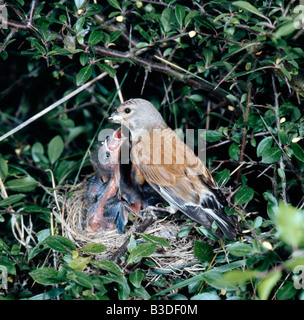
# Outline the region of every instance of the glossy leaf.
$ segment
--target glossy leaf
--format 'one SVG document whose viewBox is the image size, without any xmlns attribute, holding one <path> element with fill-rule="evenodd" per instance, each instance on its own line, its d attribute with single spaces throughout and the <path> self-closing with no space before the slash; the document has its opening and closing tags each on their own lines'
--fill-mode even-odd
<svg viewBox="0 0 304 320">
<path fill-rule="evenodd" d="M 254 195 L 254 191 L 252 188 L 248 187 L 241 187 L 237 192 L 235 196 L 235 200 L 234 201 L 235 205 L 239 205 L 247 203 L 252 199 Z"/>
<path fill-rule="evenodd" d="M 127 264 L 131 264 L 135 262 L 138 259 L 145 257 L 147 257 L 154 253 L 156 249 L 156 244 L 152 243 L 142 243 L 133 249 L 130 253 L 129 257 L 127 261 Z"/>
</svg>

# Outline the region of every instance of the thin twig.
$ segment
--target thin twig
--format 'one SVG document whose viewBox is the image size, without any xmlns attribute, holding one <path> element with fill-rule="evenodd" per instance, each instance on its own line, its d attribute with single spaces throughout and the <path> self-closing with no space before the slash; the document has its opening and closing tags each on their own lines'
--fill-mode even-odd
<svg viewBox="0 0 304 320">
<path fill-rule="evenodd" d="M 31 25 L 33 21 L 34 12 L 36 5 L 36 0 L 32 0 L 30 11 L 28 22 L 29 25 Z"/>
<path fill-rule="evenodd" d="M 19 131 L 28 125 L 41 117 L 57 107 L 70 99 L 90 86 L 97 81 L 109 74 L 105 72 L 83 85 L 66 96 L 62 98 L 43 110 L 27 120 L 13 129 L 11 130 L 7 133 L 0 137 L 0 142 Z M 119 66 L 118 65 L 113 67 L 115 68 Z"/>
<path fill-rule="evenodd" d="M 226 97 L 229 93 L 222 89 L 218 89 L 214 92 L 214 85 L 211 83 L 191 72 L 165 60 L 161 58 L 156 56 L 157 59 L 161 60 L 167 64 L 157 63 L 147 59 L 138 56 L 143 52 L 142 49 L 134 52 L 123 52 L 99 46 L 95 46 L 94 49 L 95 53 L 103 56 L 129 60 L 145 68 L 163 73 L 168 75 L 179 80 L 187 83 L 192 86 L 199 88 L 204 91 L 208 92 L 210 97 L 218 101 L 227 101 Z M 12 20 L 8 20 L 7 24 L 9 27 L 17 29 L 17 30 L 36 31 L 36 28 L 34 24 L 30 25 L 33 27 L 31 27 L 26 24 L 18 22 Z M 59 34 L 55 32 L 51 31 L 49 32 L 56 35 L 56 41 L 63 42 L 63 37 Z M 87 44 L 78 44 L 79 47 L 87 51 Z M 173 68 L 169 67 L 170 64 Z M 180 72 L 174 69 L 182 71 Z"/>
<path fill-rule="evenodd" d="M 121 86 L 119 84 L 116 73 L 114 77 L 114 82 L 117 90 L 119 99 L 121 104 L 125 103 L 124 102 L 123 96 L 121 90 Z M 113 68 L 113 65 L 111 61 L 109 61 L 109 65 Z"/>
<path fill-rule="evenodd" d="M 247 88 L 247 100 L 246 107 L 244 111 L 243 116 L 245 126 L 242 129 L 242 141 L 240 150 L 239 161 L 241 162 L 243 161 L 245 148 L 247 141 L 247 135 L 248 129 L 247 124 L 249 120 L 250 111 L 252 104 L 252 83 L 248 83 Z M 240 168 L 237 173 L 236 181 L 238 182 L 240 180 L 241 168 Z"/>
<path fill-rule="evenodd" d="M 5 50 L 6 47 L 8 42 L 9 42 L 9 41 L 13 36 L 16 32 L 16 30 L 14 29 L 12 29 L 1 46 L 0 49 L 0 53 Z"/>
<path fill-rule="evenodd" d="M 279 103 L 278 98 L 279 100 L 279 95 L 277 92 L 276 86 L 275 83 L 274 74 L 272 74 L 272 81 L 274 96 L 274 108 L 276 119 L 276 124 L 278 132 L 279 133 L 281 129 L 280 126 L 279 107 Z M 287 203 L 286 188 L 285 168 L 285 165 L 283 159 L 283 155 L 282 155 L 279 160 L 279 164 L 280 168 L 284 173 L 284 175 L 285 176 L 281 177 L 282 185 L 282 194 L 283 200 L 286 204 Z M 280 140 L 281 139 L 278 139 L 278 143 L 281 150 L 282 148 L 282 144 Z"/>
</svg>

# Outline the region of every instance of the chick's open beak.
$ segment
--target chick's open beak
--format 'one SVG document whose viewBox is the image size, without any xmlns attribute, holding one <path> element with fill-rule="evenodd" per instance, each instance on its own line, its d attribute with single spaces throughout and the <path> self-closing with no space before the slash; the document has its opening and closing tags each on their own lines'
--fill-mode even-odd
<svg viewBox="0 0 304 320">
<path fill-rule="evenodd" d="M 121 123 L 122 119 L 121 115 L 116 111 L 114 112 L 113 112 L 109 118 L 108 117 L 109 122 L 114 123 Z"/>
</svg>

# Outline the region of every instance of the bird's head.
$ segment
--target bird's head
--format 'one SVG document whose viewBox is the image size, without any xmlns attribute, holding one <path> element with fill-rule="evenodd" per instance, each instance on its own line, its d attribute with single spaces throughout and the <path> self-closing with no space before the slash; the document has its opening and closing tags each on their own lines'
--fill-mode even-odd
<svg viewBox="0 0 304 320">
<path fill-rule="evenodd" d="M 153 130 L 151 129 L 166 127 L 166 125 L 160 113 L 156 109 L 149 101 L 142 99 L 132 99 L 127 101 L 120 105 L 114 113 L 109 117 L 109 121 L 113 123 L 118 123 L 128 128 L 133 136 L 135 130 Z"/>
<path fill-rule="evenodd" d="M 107 136 L 105 140 L 98 150 L 98 160 L 97 164 L 100 171 L 105 173 L 107 172 L 111 172 L 118 168 L 121 150 L 122 147 L 128 138 L 124 137 L 122 133 L 120 128 L 119 127 L 111 136 Z"/>
</svg>

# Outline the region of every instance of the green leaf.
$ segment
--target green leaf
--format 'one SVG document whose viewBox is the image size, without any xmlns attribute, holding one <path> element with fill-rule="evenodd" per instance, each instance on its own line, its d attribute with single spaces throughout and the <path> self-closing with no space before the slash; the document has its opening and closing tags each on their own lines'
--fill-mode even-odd
<svg viewBox="0 0 304 320">
<path fill-rule="evenodd" d="M 81 248 L 82 251 L 87 253 L 94 254 L 98 254 L 103 252 L 106 251 L 107 247 L 104 245 L 100 243 L 89 243 Z"/>
<path fill-rule="evenodd" d="M 215 130 L 205 130 L 207 131 L 203 131 L 201 135 L 201 138 L 209 142 L 214 142 L 218 141 L 224 137 L 224 135 L 222 133 Z"/>
<path fill-rule="evenodd" d="M 65 237 L 57 235 L 52 235 L 48 237 L 43 241 L 43 244 L 45 244 L 52 249 L 59 252 L 66 254 L 66 253 L 70 253 L 74 250 L 76 250 L 76 247 L 72 241 Z"/>
<path fill-rule="evenodd" d="M 279 237 L 283 241 L 289 245 L 293 247 L 297 247 L 304 243 L 304 215 L 302 211 L 289 205 L 287 205 L 280 201 L 276 216 L 276 225 Z"/>
<path fill-rule="evenodd" d="M 7 176 L 8 174 L 8 166 L 6 161 L 1 157 L 0 158 L 0 176 L 3 181 Z"/>
<path fill-rule="evenodd" d="M 228 152 L 231 159 L 235 160 L 239 160 L 240 148 L 240 146 L 238 144 L 234 143 L 233 142 L 229 148 Z"/>
<path fill-rule="evenodd" d="M 160 237 L 155 236 L 151 235 L 143 234 L 141 232 L 140 236 L 145 240 L 149 242 L 154 243 L 158 245 L 161 245 L 166 247 L 171 248 L 170 243 L 166 240 Z"/>
<path fill-rule="evenodd" d="M 35 142 L 31 149 L 32 158 L 36 163 L 41 161 L 46 162 L 48 162 L 44 155 L 44 149 L 43 145 L 39 142 Z"/>
<path fill-rule="evenodd" d="M 85 257 L 77 257 L 71 261 L 69 261 L 71 262 L 67 265 L 71 268 L 77 271 L 81 271 L 87 266 L 90 261 L 90 259 L 89 257 L 83 258 Z"/>
<path fill-rule="evenodd" d="M 243 256 L 252 254 L 253 250 L 253 248 L 251 245 L 242 243 L 235 243 L 225 249 L 228 251 L 226 252 L 228 252 L 235 256 Z"/>
<path fill-rule="evenodd" d="M 272 145 L 273 139 L 272 137 L 267 137 L 260 141 L 259 145 L 258 143 L 257 152 L 257 156 L 260 157 L 261 157 L 266 150 L 270 149 Z"/>
<path fill-rule="evenodd" d="M 136 241 L 133 235 L 131 234 L 129 243 L 127 247 L 129 253 L 130 252 L 136 247 Z"/>
<path fill-rule="evenodd" d="M 114 274 L 119 275 L 119 276 L 124 274 L 123 270 L 114 262 L 106 260 L 101 260 L 99 261 L 91 261 L 91 264 L 95 267 L 108 271 L 110 273 Z"/>
<path fill-rule="evenodd" d="M 121 8 L 118 1 L 116 0 L 108 0 L 108 3 L 113 7 L 119 10 L 121 10 Z"/>
<path fill-rule="evenodd" d="M 235 196 L 235 200 L 234 201 L 235 205 L 239 205 L 247 203 L 252 199 L 254 195 L 254 191 L 252 188 L 244 186 L 245 187 L 241 187 L 237 192 Z"/>
<path fill-rule="evenodd" d="M 0 266 L 2 266 L 6 268 L 7 269 L 7 273 L 9 274 L 16 275 L 16 269 L 14 264 L 10 262 L 2 260 L 1 258 L 0 261 Z M 1 277 L 1 272 L 0 274 L 0 279 Z"/>
<path fill-rule="evenodd" d="M 79 86 L 86 82 L 91 76 L 92 72 L 91 66 L 85 66 L 87 67 L 83 67 L 79 72 L 76 77 L 76 85 Z"/>
<path fill-rule="evenodd" d="M 276 296 L 277 300 L 290 300 L 296 295 L 297 291 L 297 290 L 294 285 L 294 283 L 287 283 L 279 289 Z"/>
<path fill-rule="evenodd" d="M 138 259 L 145 257 L 147 257 L 154 253 L 156 249 L 156 244 L 152 243 L 142 243 L 133 249 L 130 253 L 129 257 L 127 261 L 127 264 L 131 264 L 135 262 Z"/>
<path fill-rule="evenodd" d="M 96 63 L 100 70 L 103 71 L 107 72 L 108 73 L 110 77 L 114 78 L 116 74 L 115 68 L 114 70 L 111 66 L 110 66 L 106 64 L 104 64 L 97 62 L 99 63 Z"/>
<path fill-rule="evenodd" d="M 58 274 L 58 271 L 52 268 L 44 267 L 42 267 L 30 272 L 29 274 L 33 279 L 35 281 L 40 284 L 45 285 L 52 285 L 59 284 L 65 281 L 62 280 L 57 278 Z"/>
<path fill-rule="evenodd" d="M 184 6 L 177 4 L 175 7 L 175 16 L 177 21 L 181 28 L 183 27 L 183 22 L 186 15 L 185 9 Z"/>
<path fill-rule="evenodd" d="M 217 292 L 203 292 L 205 293 L 198 294 L 190 298 L 192 299 L 189 300 L 220 300 L 219 296 L 217 296 L 219 295 L 215 293 Z"/>
<path fill-rule="evenodd" d="M 139 288 L 141 287 L 141 283 L 145 276 L 145 275 L 144 271 L 140 270 L 135 270 L 137 271 L 133 271 L 130 275 L 129 278 L 130 282 L 135 286 L 133 287 Z"/>
<path fill-rule="evenodd" d="M 9 254 L 10 254 L 10 249 L 4 241 L 0 238 L 0 249 L 0 253 L 2 253 L 1 251 L 3 251 Z"/>
<path fill-rule="evenodd" d="M 21 192 L 28 192 L 32 191 L 37 187 L 38 183 L 37 181 L 30 176 L 28 176 L 24 178 L 10 180 L 5 183 L 5 186 L 7 190 Z"/>
<path fill-rule="evenodd" d="M 75 4 L 77 8 L 78 9 L 82 8 L 82 7 L 86 1 L 87 0 L 74 0 Z"/>
<path fill-rule="evenodd" d="M 24 208 L 24 212 L 37 213 L 43 213 L 48 214 L 52 211 L 50 209 L 43 207 L 32 205 L 28 206 L 25 206 Z"/>
<path fill-rule="evenodd" d="M 191 11 L 186 15 L 184 23 L 186 27 L 187 25 L 188 27 L 188 23 L 189 24 L 197 17 L 201 16 L 201 13 L 200 12 L 196 10 L 193 10 Z"/>
<path fill-rule="evenodd" d="M 201 95 L 197 94 L 192 94 L 194 95 L 190 95 L 189 99 L 190 99 L 196 102 L 202 102 L 203 101 L 203 97 Z"/>
<path fill-rule="evenodd" d="M 268 164 L 270 164 L 278 161 L 282 155 L 282 151 L 281 150 L 279 147 L 272 147 L 265 151 L 262 156 L 262 162 Z"/>
<path fill-rule="evenodd" d="M 281 145 L 286 145 L 286 144 L 288 141 L 288 136 L 283 130 L 279 130 L 278 133 L 279 138 L 281 143 L 283 144 Z"/>
<path fill-rule="evenodd" d="M 103 31 L 99 30 L 97 30 L 93 31 L 90 35 L 90 36 L 88 40 L 89 44 L 92 46 L 96 45 L 98 43 L 103 40 L 103 33 L 104 35 Z"/>
<path fill-rule="evenodd" d="M 287 36 L 291 34 L 297 30 L 295 27 L 295 22 L 293 19 L 293 21 L 286 23 L 278 28 L 278 29 L 275 34 L 275 38 L 279 38 Z"/>
<path fill-rule="evenodd" d="M 164 31 L 166 33 L 170 32 L 172 29 L 176 27 L 176 21 L 174 11 L 170 8 L 166 7 L 163 11 L 160 18 L 160 21 Z"/>
<path fill-rule="evenodd" d="M 17 202 L 24 198 L 27 195 L 21 194 L 17 194 L 9 196 L 8 197 L 2 200 L 0 200 L 0 207 L 5 207 L 12 204 Z"/>
<path fill-rule="evenodd" d="M 87 288 L 92 289 L 93 287 L 93 281 L 90 277 L 90 276 L 85 273 L 81 271 L 77 271 L 72 269 L 68 269 L 67 278 L 74 281 L 80 285 Z"/>
<path fill-rule="evenodd" d="M 49 300 L 54 298 L 60 295 L 65 292 L 67 291 L 63 288 L 57 287 L 59 288 L 56 288 L 46 292 L 44 292 L 40 294 L 35 295 L 28 298 L 30 300 Z"/>
<path fill-rule="evenodd" d="M 302 162 L 304 162 L 304 152 L 303 148 L 300 145 L 296 143 L 292 143 L 291 146 L 295 157 Z"/>
<path fill-rule="evenodd" d="M 258 216 L 258 218 L 257 216 L 253 223 L 253 227 L 254 229 L 259 228 L 262 224 L 263 220 L 262 217 Z"/>
<path fill-rule="evenodd" d="M 89 56 L 88 53 L 82 53 L 79 58 L 79 61 L 82 66 L 85 66 L 88 61 Z"/>
<path fill-rule="evenodd" d="M 276 198 L 270 193 L 268 192 L 264 192 L 263 195 L 265 199 L 268 203 L 267 204 L 267 211 L 269 218 L 273 221 L 277 220 L 276 219 L 276 213 L 278 209 L 278 202 Z"/>
<path fill-rule="evenodd" d="M 135 287 L 133 290 L 132 295 L 134 295 L 142 299 L 143 300 L 150 300 L 151 296 L 150 295 L 143 286 L 138 287 L 140 288 Z"/>
<path fill-rule="evenodd" d="M 110 33 L 110 41 L 108 41 L 112 43 L 119 38 L 122 33 L 121 31 L 117 30 L 116 30 Z"/>
<path fill-rule="evenodd" d="M 244 10 L 248 11 L 265 19 L 267 19 L 267 17 L 256 8 L 248 2 L 246 1 L 236 1 L 232 3 L 233 5 L 238 7 Z"/>
<path fill-rule="evenodd" d="M 230 175 L 230 171 L 227 169 L 224 170 L 216 174 L 215 179 L 217 183 L 219 186 L 223 186 L 229 181 Z"/>
<path fill-rule="evenodd" d="M 273 271 L 266 277 L 261 281 L 257 288 L 258 295 L 261 300 L 267 300 L 273 288 L 277 283 L 280 280 L 282 273 L 280 270 L 276 270 L 274 271 Z"/>
<path fill-rule="evenodd" d="M 203 262 L 206 261 L 210 262 L 212 260 L 213 256 L 213 251 L 212 247 L 208 244 L 204 242 L 199 241 L 195 241 L 194 244 L 194 255 Z"/>
<path fill-rule="evenodd" d="M 209 271 L 204 278 L 204 279 L 208 284 L 217 289 L 232 290 L 238 289 L 236 288 L 240 286 L 240 285 L 248 283 L 251 279 L 255 278 L 257 274 L 257 271 L 253 270 L 248 270 L 244 271 L 240 270 L 232 270 L 225 273 L 220 273 L 216 271 L 211 270 L 209 274 Z"/>
<path fill-rule="evenodd" d="M 48 152 L 48 157 L 50 161 L 51 164 L 53 164 L 58 160 L 62 153 L 64 149 L 64 144 L 62 139 L 61 136 L 57 135 L 52 139 L 48 145 L 47 154 Z"/>
</svg>

